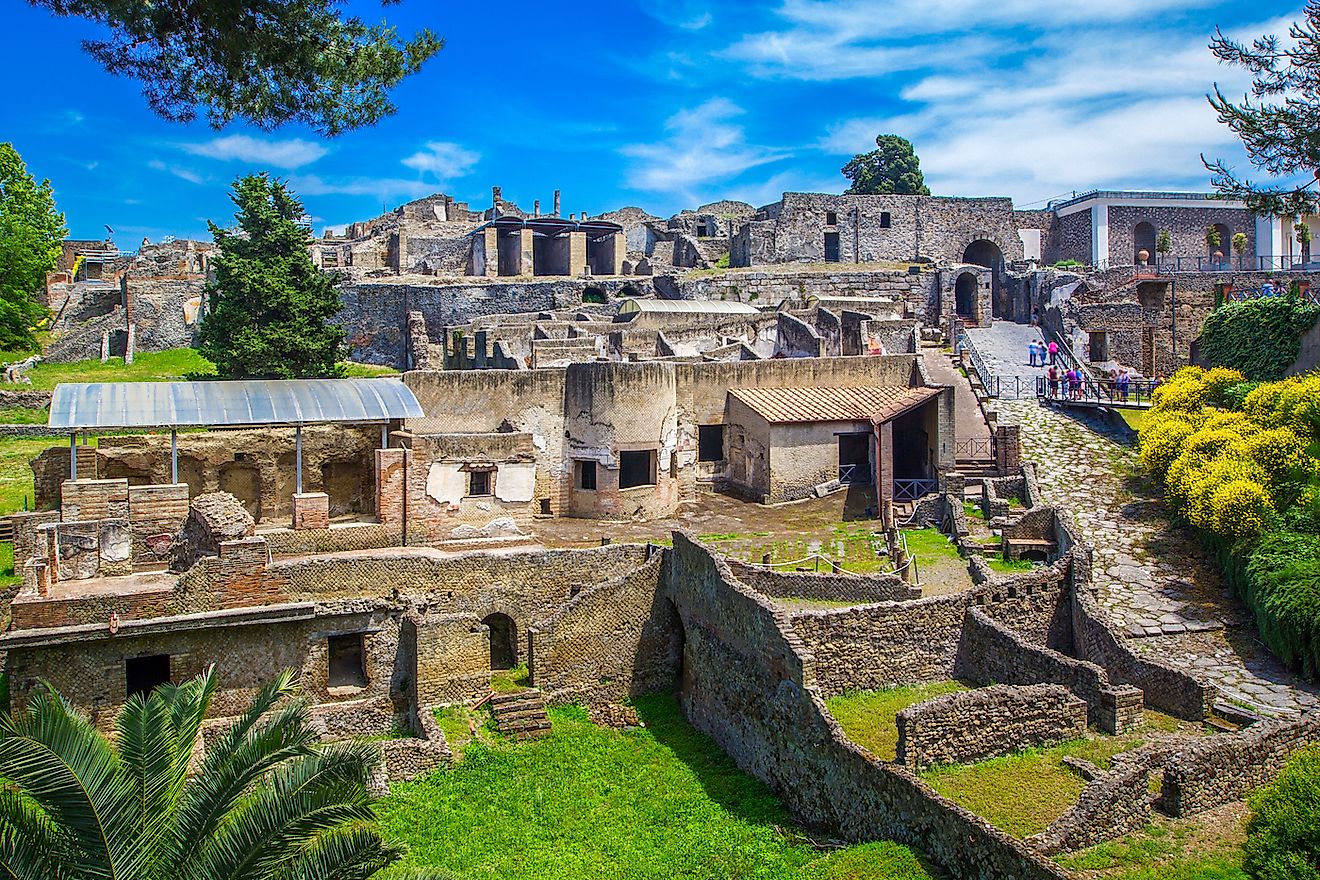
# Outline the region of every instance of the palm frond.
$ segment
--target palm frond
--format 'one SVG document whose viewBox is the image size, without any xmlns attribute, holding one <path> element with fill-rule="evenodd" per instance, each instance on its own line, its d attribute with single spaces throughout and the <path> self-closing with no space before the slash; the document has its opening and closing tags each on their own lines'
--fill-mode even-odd
<svg viewBox="0 0 1320 880">
<path fill-rule="evenodd" d="M 404 856 L 406 849 L 385 842 L 377 829 L 367 824 L 358 824 L 331 830 L 320 834 L 298 849 L 278 873 L 271 875 L 272 880 L 364 880 Z"/>
<path fill-rule="evenodd" d="M 135 876 L 142 856 L 136 850 L 135 802 L 132 785 L 108 741 L 54 692 L 49 689 L 36 692 L 25 711 L 0 719 L 0 777 L 9 780 L 70 836 L 77 871 L 81 877 L 117 880 Z"/>
<path fill-rule="evenodd" d="M 13 791 L 0 791 L 0 879 L 5 880 L 73 880 L 74 874 L 68 859 L 68 841 L 63 838 L 58 829 L 34 803 Z"/>
</svg>

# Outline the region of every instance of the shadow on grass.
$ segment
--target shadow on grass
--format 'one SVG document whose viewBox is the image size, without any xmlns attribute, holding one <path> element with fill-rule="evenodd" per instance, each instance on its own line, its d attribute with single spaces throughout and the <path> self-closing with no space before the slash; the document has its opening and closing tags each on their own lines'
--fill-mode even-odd
<svg viewBox="0 0 1320 880">
<path fill-rule="evenodd" d="M 847 859 L 848 853 L 838 853 L 834 829 L 808 828 L 796 821 L 766 785 L 740 769 L 713 739 L 697 730 L 683 715 L 677 696 L 671 693 L 653 693 L 634 697 L 632 702 L 640 719 L 656 742 L 665 747 L 690 770 L 708 797 L 733 816 L 758 825 L 772 825 L 788 839 L 815 846 L 817 841 L 831 841 L 830 849 L 822 849 L 822 855 L 831 850 Z M 947 875 L 940 873 L 924 854 L 910 845 L 905 845 L 925 872 L 934 880 L 945 880 Z M 863 874 L 845 873 L 836 876 L 870 876 Z M 808 829 L 795 839 L 794 831 Z M 864 853 L 856 853 L 853 861 L 863 857 Z"/>
</svg>

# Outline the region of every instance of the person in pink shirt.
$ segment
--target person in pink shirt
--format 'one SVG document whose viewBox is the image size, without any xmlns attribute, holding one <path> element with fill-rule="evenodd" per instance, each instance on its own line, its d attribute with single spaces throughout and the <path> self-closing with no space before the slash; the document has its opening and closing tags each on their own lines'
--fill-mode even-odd
<svg viewBox="0 0 1320 880">
<path fill-rule="evenodd" d="M 1047 348 L 1049 356 L 1049 364 L 1055 365 L 1058 351 L 1058 344 L 1052 339 L 1048 344 Z"/>
</svg>

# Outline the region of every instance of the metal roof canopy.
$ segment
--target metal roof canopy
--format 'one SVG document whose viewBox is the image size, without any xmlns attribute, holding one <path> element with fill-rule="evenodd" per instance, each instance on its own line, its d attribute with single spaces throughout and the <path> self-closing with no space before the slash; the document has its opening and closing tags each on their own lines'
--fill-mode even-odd
<svg viewBox="0 0 1320 880">
<path fill-rule="evenodd" d="M 53 392 L 48 425 L 63 432 L 229 426 L 294 426 L 329 423 L 379 423 L 423 416 L 423 410 L 410 389 L 397 378 L 356 378 L 352 379 L 256 380 L 142 383 L 61 383 Z"/>
<path fill-rule="evenodd" d="M 500 230 L 509 230 L 530 229 L 535 233 L 551 237 L 571 232 L 583 232 L 597 237 L 619 233 L 624 231 L 621 225 L 607 221 L 593 220 L 568 220 L 556 217 L 545 217 L 521 218 L 514 215 L 506 215 L 483 224 L 473 231 L 473 235 L 491 225 Z"/>
<path fill-rule="evenodd" d="M 851 387 L 729 388 L 727 393 L 745 404 L 771 424 L 864 421 L 880 424 L 892 420 L 937 396 L 942 391 L 940 387 L 862 386 Z"/>
<path fill-rule="evenodd" d="M 720 300 L 675 300 L 653 299 L 629 299 L 620 306 L 619 316 L 641 313 L 759 315 L 761 310 L 752 305 L 736 301 Z"/>
</svg>

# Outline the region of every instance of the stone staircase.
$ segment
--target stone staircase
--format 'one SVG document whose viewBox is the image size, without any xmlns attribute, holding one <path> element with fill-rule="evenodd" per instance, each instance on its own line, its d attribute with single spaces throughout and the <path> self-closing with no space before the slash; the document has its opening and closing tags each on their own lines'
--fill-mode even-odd
<svg viewBox="0 0 1320 880">
<path fill-rule="evenodd" d="M 955 463 L 955 470 L 966 477 L 967 496 L 980 496 L 980 489 L 985 478 L 998 476 L 997 465 L 993 460 L 989 460 L 966 458 L 958 458 Z M 974 493 L 969 490 L 975 489 Z"/>
<path fill-rule="evenodd" d="M 517 740 L 537 738 L 547 735 L 551 732 L 551 724 L 546 711 L 543 693 L 536 689 L 528 689 L 512 693 L 492 695 L 490 705 L 498 730 L 503 734 Z"/>
</svg>

